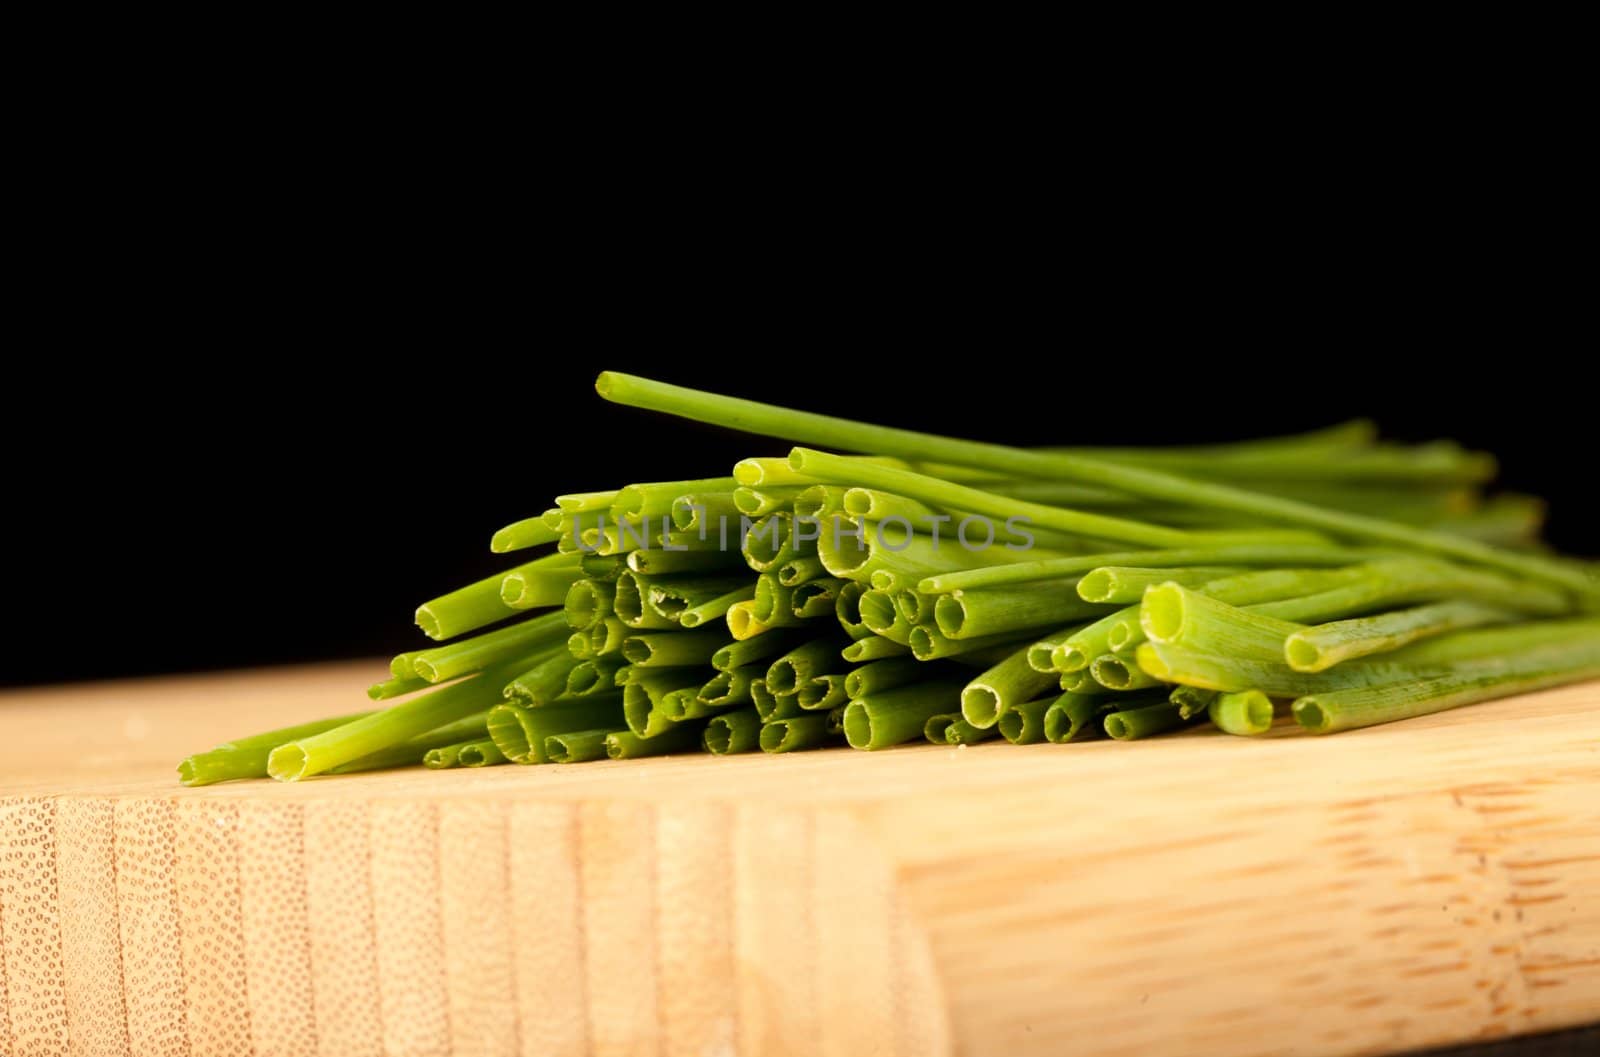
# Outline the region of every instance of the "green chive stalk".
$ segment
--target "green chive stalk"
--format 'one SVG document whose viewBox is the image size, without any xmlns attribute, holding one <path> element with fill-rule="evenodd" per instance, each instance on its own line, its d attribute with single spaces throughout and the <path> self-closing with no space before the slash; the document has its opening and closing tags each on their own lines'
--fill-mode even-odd
<svg viewBox="0 0 1600 1057">
<path fill-rule="evenodd" d="M 735 604 L 753 600 L 756 588 L 754 584 L 747 584 L 689 608 L 685 608 L 678 616 L 679 625 L 687 629 L 691 629 L 724 619 L 729 609 Z"/>
<path fill-rule="evenodd" d="M 985 729 L 993 727 L 1006 712 L 1016 706 L 1034 699 L 1058 682 L 1055 672 L 1038 672 L 1028 663 L 1029 647 L 1024 646 L 968 683 L 961 692 L 961 712 L 964 719 L 973 726 Z"/>
<path fill-rule="evenodd" d="M 1147 498 L 1225 510 L 1273 522 L 1306 527 L 1350 539 L 1397 545 L 1493 567 L 1564 588 L 1592 604 L 1600 599 L 1600 585 L 1589 571 L 1544 556 L 1500 549 L 1471 540 L 1347 512 L 1327 509 L 1291 500 L 1081 455 L 1044 453 L 859 423 L 691 390 L 615 372 L 605 372 L 597 378 L 596 389 L 607 400 L 796 442 L 910 458 L 929 458 L 1018 476 L 1056 478 L 1115 489 Z M 799 472 L 815 472 L 814 461 L 791 454 L 791 465 Z M 877 487 L 880 483 L 862 476 L 847 483 Z M 1088 530 L 1094 538 L 1121 538 Z M 1161 547 L 1160 541 L 1140 539 Z"/>
<path fill-rule="evenodd" d="M 1077 594 L 1085 601 L 1106 604 L 1125 605 L 1139 602 L 1143 597 L 1146 589 L 1154 585 L 1171 582 L 1187 586 L 1200 585 L 1241 571 L 1235 567 L 1215 566 L 1195 566 L 1164 568 L 1140 568 L 1104 566 L 1087 573 L 1076 585 Z"/>
<path fill-rule="evenodd" d="M 186 786 L 201 786 L 223 781 L 248 778 L 264 778 L 268 776 L 268 758 L 272 750 L 282 744 L 307 738 L 344 725 L 374 713 L 364 712 L 344 716 L 321 719 L 231 740 L 204 752 L 191 755 L 178 764 L 179 781 Z"/>
<path fill-rule="evenodd" d="M 1182 718 L 1188 719 L 1207 714 L 1211 704 L 1219 695 L 1217 691 L 1181 685 L 1173 686 L 1169 696 L 1169 701 L 1178 707 Z"/>
<path fill-rule="evenodd" d="M 1162 681 L 1153 677 L 1138 666 L 1135 657 L 1129 653 L 1108 653 L 1096 658 L 1089 666 L 1090 676 L 1103 686 L 1114 691 L 1129 691 L 1158 686 Z"/>
<path fill-rule="evenodd" d="M 1046 710 L 1043 720 L 1043 728 L 1046 739 L 1053 744 L 1062 744 L 1079 740 L 1087 740 L 1102 733 L 1102 727 L 1097 721 L 1105 698 L 1063 692 Z"/>
<path fill-rule="evenodd" d="M 489 709 L 486 725 L 488 735 L 505 757 L 518 764 L 543 764 L 549 762 L 544 741 L 551 735 L 596 728 L 616 729 L 624 726 L 622 693 L 613 691 L 572 701 L 536 708 L 507 703 Z"/>
<path fill-rule="evenodd" d="M 700 747 L 703 733 L 703 724 L 695 722 L 678 725 L 660 734 L 652 736 L 641 736 L 629 730 L 614 731 L 605 738 L 606 755 L 611 759 L 629 759 L 691 751 Z"/>
<path fill-rule="evenodd" d="M 769 721 L 762 726 L 759 736 L 759 746 L 766 753 L 782 753 L 820 747 L 833 741 L 833 736 L 827 731 L 827 714 L 807 714 Z"/>
<path fill-rule="evenodd" d="M 944 730 L 945 743 L 952 746 L 961 746 L 974 745 L 999 736 L 999 727 L 979 728 L 959 717 Z"/>
<path fill-rule="evenodd" d="M 618 730 L 597 728 L 550 735 L 545 738 L 542 750 L 547 762 L 561 764 L 587 762 L 607 757 L 607 739 Z"/>
<path fill-rule="evenodd" d="M 1081 600 L 1067 582 L 1022 585 L 1007 588 L 961 591 L 939 595 L 934 606 L 935 621 L 940 632 L 951 638 L 973 638 L 1047 626 L 1058 626 L 1071 621 L 1097 617 L 1108 611 L 1103 607 Z"/>
<path fill-rule="evenodd" d="M 521 520 L 497 530 L 492 536 L 490 547 L 492 553 L 507 553 L 557 542 L 560 536 L 559 513 L 558 508 L 556 523 L 550 524 L 541 516 Z"/>
<path fill-rule="evenodd" d="M 673 512 L 676 500 L 702 493 L 733 492 L 738 483 L 731 477 L 629 485 L 617 492 L 609 508 L 610 517 L 619 521 L 627 519 L 636 521 L 670 516 Z"/>
<path fill-rule="evenodd" d="M 666 669 L 637 672 L 623 689 L 624 720 L 628 729 L 641 737 L 655 737 L 676 725 L 660 708 L 660 703 L 666 695 L 679 691 L 687 691 L 691 698 L 697 694 L 702 682 L 702 673 L 697 669 Z"/>
<path fill-rule="evenodd" d="M 1136 707 L 1122 709 L 1107 714 L 1102 721 L 1105 733 L 1118 740 L 1134 740 L 1159 734 L 1182 726 L 1185 722 L 1180 715 L 1178 707 L 1165 700 Z"/>
<path fill-rule="evenodd" d="M 940 713 L 929 717 L 924 723 L 923 732 L 924 737 L 930 744 L 943 745 L 949 744 L 946 738 L 946 733 L 951 724 L 961 720 L 960 713 Z"/>
<path fill-rule="evenodd" d="M 963 682 L 955 678 L 923 682 L 875 693 L 853 701 L 845 707 L 844 728 L 847 740 L 852 748 L 870 750 L 882 749 L 921 737 L 928 718 L 934 715 L 957 710 Z"/>
<path fill-rule="evenodd" d="M 428 750 L 423 756 L 421 762 L 424 767 L 431 770 L 451 769 L 457 766 L 459 752 L 472 742 L 460 742 Z"/>
<path fill-rule="evenodd" d="M 1097 553 L 940 573 L 917 584 L 918 590 L 928 593 L 948 593 L 954 590 L 997 587 L 1046 580 L 1076 579 L 1105 566 L 1127 566 L 1150 569 L 1196 566 L 1343 566 L 1395 556 L 1390 551 L 1344 548 L 1322 544 L 1277 545 L 1230 545 Z"/>
<path fill-rule="evenodd" d="M 839 653 L 844 643 L 838 639 L 830 636 L 812 640 L 780 656 L 770 664 L 765 677 L 765 686 L 771 694 L 780 697 L 796 694 L 816 676 L 840 670 L 845 665 Z"/>
<path fill-rule="evenodd" d="M 845 687 L 846 673 L 834 672 L 815 676 L 801 687 L 797 696 L 798 707 L 803 711 L 828 711 L 849 701 L 850 697 Z"/>
<path fill-rule="evenodd" d="M 632 635 L 623 642 L 621 651 L 623 658 L 633 665 L 643 668 L 661 668 L 706 665 L 717 652 L 733 641 L 725 629 L 713 627 L 705 630 L 650 633 Z"/>
<path fill-rule="evenodd" d="M 580 563 L 573 561 L 567 565 L 533 568 L 523 566 L 504 575 L 500 584 L 500 598 L 503 609 L 518 610 L 562 605 L 572 584 L 584 576 Z M 571 555 L 556 555 L 557 558 L 570 559 Z M 419 622 L 422 615 L 419 609 Z"/>
<path fill-rule="evenodd" d="M 727 755 L 754 751 L 759 748 L 760 734 L 763 726 L 753 707 L 725 713 L 715 716 L 707 723 L 702 736 L 704 748 L 714 755 Z"/>
<path fill-rule="evenodd" d="M 1285 658 L 1296 671 L 1323 671 L 1345 660 L 1391 651 L 1424 639 L 1462 629 L 1510 622 L 1518 618 L 1511 611 L 1470 601 L 1449 601 L 1365 617 L 1331 622 L 1293 632 L 1285 639 Z"/>
<path fill-rule="evenodd" d="M 502 690 L 507 700 L 532 706 L 547 705 L 561 697 L 566 691 L 571 673 L 581 662 L 566 649 L 556 649 L 543 657 L 540 661 L 510 680 Z"/>
<path fill-rule="evenodd" d="M 711 658 L 711 666 L 718 671 L 724 672 L 781 654 L 808 640 L 806 635 L 794 629 L 776 629 L 770 633 L 734 642 L 718 650 Z"/>
<path fill-rule="evenodd" d="M 510 659 L 548 651 L 566 639 L 568 631 L 562 612 L 553 612 L 471 638 L 410 654 L 413 673 L 432 683 L 444 682 L 472 672 L 486 669 Z"/>
<path fill-rule="evenodd" d="M 415 623 L 431 639 L 442 640 L 482 628 L 515 615 L 515 610 L 502 599 L 502 584 L 507 575 L 526 575 L 534 581 L 562 584 L 561 590 L 581 573 L 576 556 L 556 554 L 523 564 L 510 571 L 483 579 L 424 603 L 416 609 Z M 541 604 L 560 604 L 558 600 Z"/>
<path fill-rule="evenodd" d="M 406 695 L 421 690 L 426 689 L 434 685 L 419 676 L 412 675 L 407 677 L 395 678 L 372 685 L 367 690 L 367 696 L 373 700 L 384 700 Z"/>
<path fill-rule="evenodd" d="M 1010 744 L 1030 744 L 1046 741 L 1044 719 L 1049 708 L 1057 701 L 1058 697 L 1045 697 L 1015 705 L 1000 715 L 996 729 Z"/>
<path fill-rule="evenodd" d="M 913 656 L 921 661 L 961 657 L 965 655 L 986 653 L 999 647 L 1015 645 L 1020 646 L 1027 644 L 1031 637 L 1025 629 L 1020 633 L 1015 631 L 974 637 L 950 638 L 936 628 L 919 626 L 912 629 L 909 639 L 909 645 Z"/>
<path fill-rule="evenodd" d="M 869 632 L 867 637 L 856 640 L 844 649 L 841 654 L 844 660 L 853 664 L 864 664 L 879 660 L 908 656 L 911 652 L 909 645 L 873 635 Z"/>
<path fill-rule="evenodd" d="M 688 494 L 677 497 L 673 502 L 670 516 L 675 529 L 681 532 L 693 532 L 707 539 L 720 532 L 719 526 L 728 523 L 735 525 L 739 523 L 740 513 L 735 505 L 733 491 L 724 492 Z"/>
<path fill-rule="evenodd" d="M 480 711 L 468 715 L 425 733 L 347 762 L 324 772 L 330 776 L 421 765 L 430 750 L 484 736 L 487 711 Z"/>
<path fill-rule="evenodd" d="M 782 486 L 759 489 L 740 487 L 735 489 L 733 494 L 736 508 L 740 514 L 750 518 L 759 518 L 790 508 L 797 497 L 805 488 L 796 486 Z"/>
<path fill-rule="evenodd" d="M 849 699 L 857 699 L 918 681 L 927 677 L 928 669 L 924 663 L 907 656 L 877 660 L 852 670 L 845 676 L 845 687 Z"/>
<path fill-rule="evenodd" d="M 1226 733 L 1243 736 L 1252 736 L 1264 733 L 1271 728 L 1275 710 L 1270 699 L 1258 690 L 1248 690 L 1241 692 L 1217 694 L 1212 699 L 1207 709 L 1207 713 L 1213 725 Z M 1179 704 L 1180 716 L 1183 710 Z"/>
</svg>

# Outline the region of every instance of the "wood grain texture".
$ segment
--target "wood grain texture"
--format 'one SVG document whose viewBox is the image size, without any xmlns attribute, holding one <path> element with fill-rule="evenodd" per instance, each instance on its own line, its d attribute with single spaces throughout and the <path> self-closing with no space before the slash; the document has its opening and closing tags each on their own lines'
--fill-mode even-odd
<svg viewBox="0 0 1600 1057">
<path fill-rule="evenodd" d="M 352 709 L 383 666 L 374 662 L 20 692 L 0 697 L 0 1053 L 21 1055 L 866 1054 L 1336 1055 L 1377 1053 L 1558 1028 L 1600 1019 L 1600 684 L 1582 685 L 1320 740 L 1280 731 L 1258 740 L 1195 732 L 1148 742 L 650 759 L 582 765 L 360 775 L 288 786 L 256 781 L 186 791 L 172 777 L 177 757 L 252 730 Z"/>
</svg>

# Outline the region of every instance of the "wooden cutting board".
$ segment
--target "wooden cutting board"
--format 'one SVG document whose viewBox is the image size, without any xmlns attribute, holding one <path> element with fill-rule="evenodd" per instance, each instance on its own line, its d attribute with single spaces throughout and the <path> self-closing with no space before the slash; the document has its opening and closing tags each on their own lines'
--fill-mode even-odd
<svg viewBox="0 0 1600 1057">
<path fill-rule="evenodd" d="M 1282 731 L 1252 741 L 1199 730 L 1146 742 L 705 757 L 433 773 L 405 771 L 279 785 L 263 781 L 185 791 L 172 773 L 179 756 L 243 733 L 361 707 L 382 661 L 30 691 L 0 697 L 0 1051 L 13 1055 L 722 1054 L 1181 1054 L 1185 1057 L 1371 1053 L 1556 1028 L 1600 1019 L 1600 683 L 1577 686 L 1320 740 Z"/>
</svg>

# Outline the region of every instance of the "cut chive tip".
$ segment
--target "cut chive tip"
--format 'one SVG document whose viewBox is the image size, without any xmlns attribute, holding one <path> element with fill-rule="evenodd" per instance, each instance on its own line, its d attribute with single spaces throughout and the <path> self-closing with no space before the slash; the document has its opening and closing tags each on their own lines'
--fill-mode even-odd
<svg viewBox="0 0 1600 1057">
<path fill-rule="evenodd" d="M 529 759 L 533 748 L 520 719 L 521 713 L 519 706 L 503 704 L 491 707 L 486 718 L 487 733 L 504 755 L 514 762 L 521 763 Z"/>
<path fill-rule="evenodd" d="M 1000 718 L 1000 695 L 992 688 L 982 685 L 969 685 L 961 692 L 961 713 L 963 718 L 974 727 L 986 729 L 993 726 Z"/>
<path fill-rule="evenodd" d="M 1130 727 L 1120 714 L 1112 713 L 1105 717 L 1104 728 L 1107 734 L 1113 738 L 1120 740 L 1125 740 L 1131 736 Z"/>
<path fill-rule="evenodd" d="M 1090 666 L 1091 676 L 1095 681 L 1111 690 L 1125 690 L 1130 688 L 1134 680 L 1127 663 L 1123 659 L 1108 654 L 1095 659 Z"/>
<path fill-rule="evenodd" d="M 958 636 L 965 623 L 966 615 L 965 606 L 957 594 L 939 595 L 934 607 L 934 623 L 943 634 L 953 637 Z"/>
<path fill-rule="evenodd" d="M 1085 652 L 1069 644 L 1062 644 L 1054 649 L 1051 654 L 1051 660 L 1054 670 L 1063 673 L 1079 671 L 1089 666 L 1092 660 Z"/>
<path fill-rule="evenodd" d="M 268 775 L 278 781 L 297 781 L 305 778 L 309 760 L 308 755 L 299 744 L 291 742 L 273 749 L 268 759 Z"/>
<path fill-rule="evenodd" d="M 929 717 L 924 726 L 924 736 L 928 742 L 938 745 L 947 744 L 946 734 L 951 725 L 962 718 L 958 713 L 942 713 Z"/>
<path fill-rule="evenodd" d="M 1146 634 L 1154 641 L 1165 642 L 1177 635 L 1183 626 L 1185 593 L 1178 584 L 1168 583 L 1148 588 L 1141 603 L 1141 621 Z"/>
<path fill-rule="evenodd" d="M 843 726 L 847 742 L 853 749 L 866 749 L 873 743 L 871 715 L 864 706 L 858 702 L 852 702 L 846 706 L 843 719 Z"/>
<path fill-rule="evenodd" d="M 1307 696 L 1295 700 L 1292 707 L 1292 714 L 1297 723 L 1305 730 L 1311 733 L 1327 733 L 1331 726 L 1330 718 L 1315 697 Z"/>
<path fill-rule="evenodd" d="M 1212 700 L 1208 708 L 1209 717 L 1218 728 L 1229 734 L 1248 736 L 1264 733 L 1271 728 L 1274 716 L 1274 708 L 1270 699 L 1258 689 L 1241 692 L 1221 694 Z"/>
<path fill-rule="evenodd" d="M 415 611 L 415 622 L 425 635 L 437 641 L 443 637 L 440 630 L 441 626 L 438 618 L 426 603 Z"/>
<path fill-rule="evenodd" d="M 1323 651 L 1316 643 L 1308 641 L 1299 634 L 1292 634 L 1285 639 L 1285 657 L 1290 667 L 1298 671 L 1309 672 L 1321 671 L 1325 668 Z"/>
</svg>

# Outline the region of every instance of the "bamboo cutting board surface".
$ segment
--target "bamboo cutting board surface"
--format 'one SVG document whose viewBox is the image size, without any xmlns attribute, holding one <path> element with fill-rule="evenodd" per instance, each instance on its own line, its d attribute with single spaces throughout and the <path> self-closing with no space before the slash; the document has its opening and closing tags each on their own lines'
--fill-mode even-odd
<svg viewBox="0 0 1600 1057">
<path fill-rule="evenodd" d="M 1260 1055 L 1380 1053 L 1600 1020 L 1600 683 L 1566 688 L 1334 737 L 1233 738 L 1200 730 L 1147 742 L 699 757 L 441 772 L 402 771 L 281 785 L 254 781 L 186 791 L 174 781 L 177 758 L 235 735 L 360 708 L 382 661 L 27 691 L 0 696 L 0 1051 L 13 1055 L 338 1055 L 774 1054 L 909 1057 L 945 1054 Z"/>
</svg>

